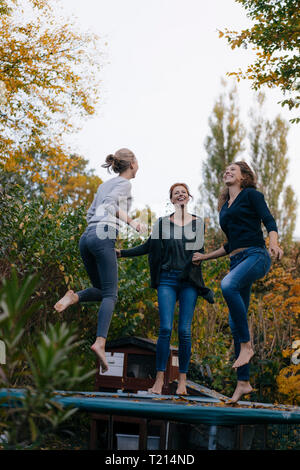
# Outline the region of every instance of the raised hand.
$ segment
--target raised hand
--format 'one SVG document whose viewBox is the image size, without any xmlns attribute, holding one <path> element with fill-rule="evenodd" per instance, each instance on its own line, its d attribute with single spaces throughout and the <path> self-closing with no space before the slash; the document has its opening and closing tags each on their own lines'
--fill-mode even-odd
<svg viewBox="0 0 300 470">
<path fill-rule="evenodd" d="M 148 228 L 145 224 L 142 223 L 135 220 L 132 220 L 130 224 L 130 226 L 136 230 L 136 231 L 140 233 L 144 233 L 147 232 Z"/>
</svg>

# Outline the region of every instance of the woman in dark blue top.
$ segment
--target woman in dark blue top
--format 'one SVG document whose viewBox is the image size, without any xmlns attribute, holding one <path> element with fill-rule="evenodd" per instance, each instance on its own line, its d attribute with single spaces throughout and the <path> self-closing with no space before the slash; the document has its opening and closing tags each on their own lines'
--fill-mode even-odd
<svg viewBox="0 0 300 470">
<path fill-rule="evenodd" d="M 262 193 L 256 190 L 256 178 L 250 167 L 244 162 L 235 162 L 226 168 L 223 178 L 226 186 L 219 198 L 219 217 L 220 225 L 227 237 L 227 242 L 217 250 L 207 254 L 195 253 L 192 261 L 197 264 L 205 260 L 217 258 L 228 254 L 230 258 L 230 271 L 224 278 L 221 283 L 222 292 L 229 309 L 229 322 L 234 340 L 236 360 L 232 366 L 237 369 L 238 383 L 232 398 L 233 403 L 238 401 L 243 394 L 251 393 L 252 389 L 249 380 L 249 362 L 254 353 L 251 345 L 247 319 L 247 313 L 249 305 L 251 287 L 253 282 L 262 277 L 269 271 L 271 264 L 271 256 L 281 259 L 283 252 L 278 245 L 277 225 L 269 210 Z M 262 221 L 268 231 L 269 239 L 269 250 L 267 251 L 261 227 Z"/>
</svg>

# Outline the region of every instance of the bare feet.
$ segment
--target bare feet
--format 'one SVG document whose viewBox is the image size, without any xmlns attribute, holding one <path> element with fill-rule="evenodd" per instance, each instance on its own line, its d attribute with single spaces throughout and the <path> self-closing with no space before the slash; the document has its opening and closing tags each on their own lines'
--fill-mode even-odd
<svg viewBox="0 0 300 470">
<path fill-rule="evenodd" d="M 54 308 L 57 312 L 61 312 L 71 305 L 76 303 L 79 301 L 79 297 L 78 296 L 73 290 L 69 290 L 64 296 L 64 297 L 59 300 L 54 306 Z"/>
<path fill-rule="evenodd" d="M 162 371 L 158 371 L 157 373 L 155 382 L 153 386 L 149 389 L 148 390 L 149 393 L 153 393 L 161 395 L 163 386 L 164 384 L 164 372 Z"/>
<path fill-rule="evenodd" d="M 241 367 L 242 366 L 246 364 L 250 361 L 254 354 L 254 352 L 251 346 L 250 342 L 246 343 L 242 343 L 240 344 L 241 348 L 240 353 L 238 357 L 234 363 L 232 367 L 235 368 Z"/>
<path fill-rule="evenodd" d="M 243 395 L 250 393 L 253 389 L 249 382 L 247 381 L 238 381 L 237 384 L 236 388 L 231 399 L 230 398 L 230 403 L 236 403 L 241 397 Z"/>
<path fill-rule="evenodd" d="M 92 346 L 91 345 L 91 350 L 93 350 L 97 356 L 99 360 L 101 369 L 101 372 L 104 373 L 108 370 L 108 364 L 106 359 L 105 348 L 105 341 L 103 345 L 103 341 L 98 341 L 98 338 Z"/>
</svg>

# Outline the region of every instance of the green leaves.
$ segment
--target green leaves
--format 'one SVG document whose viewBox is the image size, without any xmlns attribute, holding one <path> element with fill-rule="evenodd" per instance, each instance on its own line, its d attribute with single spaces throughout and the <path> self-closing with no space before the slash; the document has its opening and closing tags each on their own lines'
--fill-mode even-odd
<svg viewBox="0 0 300 470">
<path fill-rule="evenodd" d="M 70 354 L 84 342 L 75 340 L 77 337 L 75 333 L 74 327 L 68 327 L 64 321 L 63 323 L 54 325 L 49 324 L 47 333 L 41 333 L 40 339 L 31 356 L 27 352 L 26 355 L 32 374 L 33 383 L 36 390 L 40 390 L 47 393 L 58 389 L 71 389 L 85 380 L 96 372 L 97 370 L 87 371 L 84 366 L 77 364 L 76 360 L 72 360 Z"/>
<path fill-rule="evenodd" d="M 300 34 L 299 21 L 299 0 L 283 0 L 275 2 L 271 0 L 235 0 L 241 3 L 254 23 L 251 28 L 239 32 L 227 30 L 219 36 L 225 36 L 232 48 L 239 47 L 247 48 L 249 44 L 256 51 L 256 59 L 245 71 L 239 70 L 228 75 L 236 75 L 237 79 L 248 79 L 252 81 L 252 87 L 257 90 L 263 85 L 280 88 L 284 93 L 289 92 L 291 97 L 282 101 L 281 105 L 286 105 L 291 109 L 296 108 L 300 105 L 296 81 L 298 80 L 300 61 L 298 50 Z M 295 117 L 291 122 L 299 122 L 299 117 Z"/>
<path fill-rule="evenodd" d="M 1 370 L 0 383 L 6 387 L 14 387 L 20 382 L 25 392 L 23 397 L 14 402 L 9 409 L 4 411 L 0 406 L 0 435 L 2 428 L 6 430 L 9 442 L 2 444 L 7 448 L 13 449 L 24 448 L 35 448 L 40 445 L 47 435 L 51 434 L 77 411 L 73 408 L 64 409 L 60 404 L 54 402 L 55 390 L 70 390 L 83 383 L 90 377 L 95 375 L 97 369 L 89 370 L 86 365 L 79 362 L 77 353 L 79 346 L 84 342 L 78 340 L 74 326 L 69 326 L 64 322 L 47 325 L 46 332 L 41 332 L 38 338 L 30 344 L 24 343 L 23 338 L 24 332 L 31 318 L 40 307 L 41 301 L 32 303 L 32 295 L 38 287 L 38 276 L 28 275 L 21 283 L 18 279 L 14 269 L 10 279 L 3 279 L 2 287 L 0 291 L 0 306 L 3 311 L 0 318 L 0 337 L 5 342 L 7 361 Z M 1 419 L 5 413 L 5 420 Z"/>
<path fill-rule="evenodd" d="M 9 273 L 13 267 L 21 279 L 25 279 L 29 273 L 36 273 L 39 279 L 39 285 L 32 293 L 32 301 L 40 301 L 40 308 L 34 311 L 30 322 L 31 334 L 35 331 L 44 331 L 46 322 L 50 321 L 54 324 L 57 320 L 57 314 L 52 307 L 61 296 L 67 288 L 72 288 L 75 283 L 81 288 L 83 281 L 87 277 L 78 248 L 79 239 L 86 224 L 85 215 L 86 208 L 82 206 L 78 208 L 64 207 L 62 198 L 58 201 L 48 201 L 42 194 L 38 194 L 34 197 L 27 197 L 25 189 L 19 186 L 9 187 L 9 195 L 6 191 L 0 192 L 0 199 L 1 211 L 0 215 L 1 233 L 0 255 L 1 263 L 1 272 Z M 25 291 L 31 288 L 29 279 L 28 286 L 24 286 Z M 78 229 L 78 225 L 82 225 L 82 229 Z M 64 319 L 64 314 L 59 318 Z"/>
<path fill-rule="evenodd" d="M 6 359 L 8 366 L 5 374 L 8 380 L 12 385 L 16 385 L 17 380 L 16 372 L 22 365 L 24 359 L 21 346 L 20 346 L 28 320 L 31 316 L 39 307 L 41 303 L 40 301 L 35 302 L 30 305 L 31 297 L 38 283 L 38 277 L 33 275 L 28 276 L 22 284 L 19 284 L 15 269 L 13 269 L 11 279 L 4 279 L 2 285 L 0 292 L 0 305 L 2 312 L 0 315 L 0 338 L 4 343 L 6 347 Z"/>
</svg>

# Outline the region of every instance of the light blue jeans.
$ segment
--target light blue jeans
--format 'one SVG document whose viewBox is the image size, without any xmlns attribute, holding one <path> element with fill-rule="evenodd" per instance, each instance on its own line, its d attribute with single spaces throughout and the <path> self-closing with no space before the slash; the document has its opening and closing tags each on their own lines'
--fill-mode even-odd
<svg viewBox="0 0 300 470">
<path fill-rule="evenodd" d="M 265 276 L 269 270 L 271 265 L 271 258 L 266 248 L 256 247 L 250 247 L 230 257 L 230 272 L 225 276 L 221 282 L 221 289 L 229 309 L 229 324 L 234 338 L 235 356 L 238 357 L 240 352 L 240 343 L 245 343 L 251 340 L 248 327 L 247 316 L 249 305 L 251 289 L 253 282 Z M 249 381 L 249 363 L 237 369 L 238 380 Z"/>
<path fill-rule="evenodd" d="M 172 332 L 175 306 L 177 300 L 179 300 L 179 324 L 178 328 L 179 348 L 179 372 L 183 374 L 187 372 L 191 354 L 191 325 L 198 295 L 197 290 L 191 285 L 185 282 L 179 282 L 178 277 L 181 271 L 177 270 L 172 270 L 168 271 L 162 270 L 160 277 L 160 281 L 157 289 L 160 320 L 160 326 L 156 352 L 156 365 L 157 371 L 165 371 L 166 369 L 170 348 L 170 340 Z"/>
</svg>

